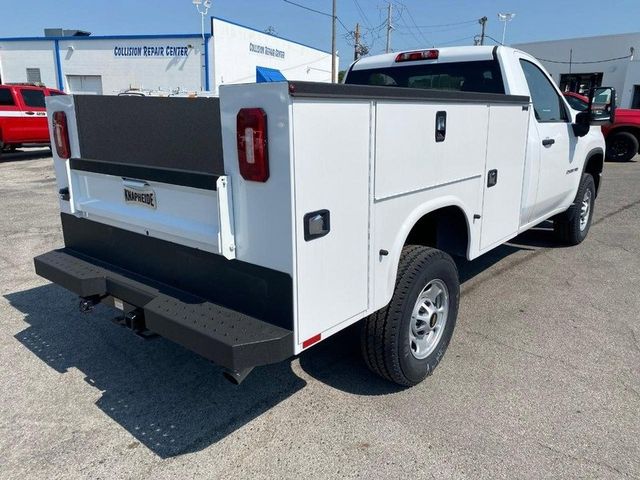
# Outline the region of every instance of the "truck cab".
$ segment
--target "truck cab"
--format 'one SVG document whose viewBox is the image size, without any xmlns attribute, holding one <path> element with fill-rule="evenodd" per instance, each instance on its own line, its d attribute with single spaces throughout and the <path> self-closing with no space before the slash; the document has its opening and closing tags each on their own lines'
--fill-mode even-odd
<svg viewBox="0 0 640 480">
<path fill-rule="evenodd" d="M 598 190 L 605 146 L 598 128 L 592 128 L 583 136 L 576 135 L 573 126 L 576 120 L 576 114 L 542 65 L 532 56 L 522 51 L 503 47 L 475 46 L 471 47 L 457 47 L 366 57 L 353 63 L 344 78 L 345 84 L 376 85 L 411 88 L 422 88 L 452 91 L 530 96 L 529 122 L 526 143 L 525 179 L 519 224 L 523 229 L 541 222 L 550 213 L 565 210 L 571 202 L 584 168 L 593 175 Z"/>
<path fill-rule="evenodd" d="M 34 146 L 49 145 L 49 132 L 45 102 L 45 98 L 50 96 L 65 95 L 62 91 L 33 84 L 23 83 L 25 84 L 0 84 L 0 155 L 3 150 L 13 150 L 22 146 Z"/>
</svg>

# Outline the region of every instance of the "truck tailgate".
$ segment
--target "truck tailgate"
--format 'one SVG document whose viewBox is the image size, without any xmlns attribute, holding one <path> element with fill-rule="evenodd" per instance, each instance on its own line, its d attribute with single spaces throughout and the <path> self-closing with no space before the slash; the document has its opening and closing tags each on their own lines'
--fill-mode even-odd
<svg viewBox="0 0 640 480">
<path fill-rule="evenodd" d="M 69 160 L 69 177 L 71 214 L 143 234 L 211 252 L 233 257 L 231 197 L 223 166 L 219 100 L 215 98 L 151 98 L 92 96 L 74 96 L 74 104 L 78 143 L 80 155 Z"/>
</svg>

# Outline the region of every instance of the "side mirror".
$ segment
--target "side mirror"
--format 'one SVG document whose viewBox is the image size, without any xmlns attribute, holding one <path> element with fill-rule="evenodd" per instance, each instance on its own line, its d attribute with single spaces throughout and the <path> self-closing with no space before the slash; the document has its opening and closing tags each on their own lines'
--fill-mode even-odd
<svg viewBox="0 0 640 480">
<path fill-rule="evenodd" d="M 589 106 L 587 111 L 590 115 L 590 125 L 602 125 L 615 122 L 616 98 L 616 91 L 611 87 L 598 87 L 596 88 L 592 88 L 589 93 Z"/>
<path fill-rule="evenodd" d="M 579 112 L 576 116 L 576 122 L 572 125 L 575 135 L 581 137 L 586 135 L 589 131 L 591 125 L 603 125 L 615 122 L 616 100 L 616 92 L 614 88 L 610 87 L 598 87 L 590 89 L 589 96 L 589 103 L 588 107 L 585 111 Z"/>
</svg>

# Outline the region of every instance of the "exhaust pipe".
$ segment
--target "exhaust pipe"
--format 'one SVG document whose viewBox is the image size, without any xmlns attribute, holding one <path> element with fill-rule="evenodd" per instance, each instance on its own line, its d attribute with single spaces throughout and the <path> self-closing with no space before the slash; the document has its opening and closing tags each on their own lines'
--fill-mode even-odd
<svg viewBox="0 0 640 480">
<path fill-rule="evenodd" d="M 253 369 L 253 367 L 240 370 L 232 370 L 224 369 L 223 374 L 224 378 L 228 380 L 231 383 L 235 385 L 240 385 L 245 379 Z"/>
</svg>

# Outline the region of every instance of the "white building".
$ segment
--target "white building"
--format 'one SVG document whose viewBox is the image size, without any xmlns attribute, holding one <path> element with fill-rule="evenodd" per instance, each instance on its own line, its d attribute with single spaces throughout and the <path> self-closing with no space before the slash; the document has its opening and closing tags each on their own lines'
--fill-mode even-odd
<svg viewBox="0 0 640 480">
<path fill-rule="evenodd" d="M 25 82 L 41 82 L 50 87 L 73 93 L 114 94 L 126 89 L 135 88 L 170 91 L 175 90 L 191 91 L 203 89 L 215 92 L 221 84 L 264 81 L 266 77 L 279 77 L 277 70 L 288 80 L 302 80 L 327 82 L 331 80 L 331 54 L 314 48 L 225 20 L 211 18 L 211 33 L 206 33 L 204 45 L 200 34 L 81 36 L 55 36 L 16 38 L 0 38 L 0 83 Z"/>
<path fill-rule="evenodd" d="M 584 94 L 591 86 L 611 86 L 616 88 L 619 106 L 625 108 L 640 108 L 640 33 L 588 37 L 520 44 L 513 46 L 533 55 L 543 63 L 563 91 L 576 91 Z"/>
</svg>

